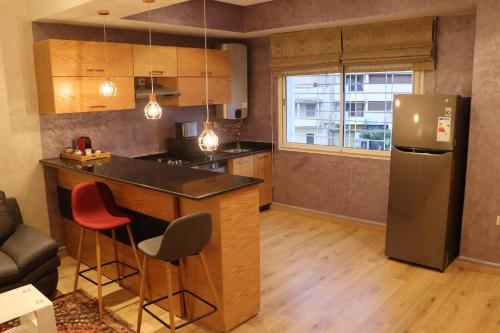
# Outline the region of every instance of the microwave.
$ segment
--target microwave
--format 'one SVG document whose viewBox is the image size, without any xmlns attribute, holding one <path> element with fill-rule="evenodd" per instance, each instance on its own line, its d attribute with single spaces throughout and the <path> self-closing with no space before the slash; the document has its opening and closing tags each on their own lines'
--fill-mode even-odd
<svg viewBox="0 0 500 333">
<path fill-rule="evenodd" d="M 197 122 L 176 122 L 175 124 L 176 134 L 176 138 L 187 138 L 196 137 L 198 136 L 197 129 Z"/>
</svg>

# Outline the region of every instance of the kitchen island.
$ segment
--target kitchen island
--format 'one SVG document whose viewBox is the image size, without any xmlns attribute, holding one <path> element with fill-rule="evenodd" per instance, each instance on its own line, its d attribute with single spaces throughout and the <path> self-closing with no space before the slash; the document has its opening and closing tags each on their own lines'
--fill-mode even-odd
<svg viewBox="0 0 500 333">
<path fill-rule="evenodd" d="M 89 164 L 55 158 L 40 161 L 47 168 L 56 169 L 57 175 L 59 206 L 64 227 L 65 245 L 70 256 L 77 257 L 79 228 L 72 220 L 70 202 L 71 190 L 76 184 L 86 181 L 100 181 L 106 183 L 111 189 L 119 206 L 134 217 L 132 227 L 136 242 L 162 234 L 169 222 L 178 217 L 195 212 L 205 211 L 211 213 L 213 222 L 211 240 L 204 250 L 210 273 L 220 300 L 225 322 L 221 323 L 218 316 L 213 315 L 200 320 L 201 324 L 218 331 L 228 331 L 257 314 L 260 306 L 259 201 L 259 179 L 166 165 L 149 161 L 114 156 L 109 159 L 95 161 Z M 203 280 L 202 268 L 194 258 L 187 258 L 185 268 L 186 288 L 213 302 L 207 283 Z M 162 261 L 152 260 L 148 266 L 147 284 L 152 298 L 167 295 L 165 265 Z M 135 267 L 133 254 L 123 231 L 117 230 L 120 260 Z M 183 317 L 187 312 L 194 317 L 207 309 L 187 298 L 185 304 L 176 299 L 176 314 Z M 86 237 L 82 253 L 82 262 L 90 266 L 95 266 L 95 246 L 92 237 Z M 105 263 L 114 259 L 111 236 L 103 233 L 102 250 Z M 138 294 L 139 280 L 137 275 L 122 281 L 122 286 Z M 103 266 L 103 273 L 110 278 L 116 278 L 114 265 Z M 174 289 L 180 288 L 178 282 L 180 272 L 176 272 Z M 123 272 L 127 274 L 127 267 L 123 266 Z M 167 307 L 166 301 L 162 306 Z"/>
</svg>

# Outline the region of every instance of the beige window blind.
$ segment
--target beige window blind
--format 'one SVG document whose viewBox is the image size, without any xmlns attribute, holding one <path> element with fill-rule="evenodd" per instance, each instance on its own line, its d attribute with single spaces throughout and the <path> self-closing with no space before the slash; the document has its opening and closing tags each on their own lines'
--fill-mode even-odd
<svg viewBox="0 0 500 333">
<path fill-rule="evenodd" d="M 342 63 L 347 71 L 388 70 L 392 69 L 403 70 L 430 70 L 434 69 L 435 50 L 434 17 L 422 18 L 343 27 L 342 28 Z"/>
<path fill-rule="evenodd" d="M 334 28 L 320 29 L 278 34 L 271 36 L 271 44 L 272 70 L 275 75 L 281 75 L 287 73 L 312 73 L 320 71 L 340 71 L 341 41 L 341 31 L 339 27 Z"/>
</svg>

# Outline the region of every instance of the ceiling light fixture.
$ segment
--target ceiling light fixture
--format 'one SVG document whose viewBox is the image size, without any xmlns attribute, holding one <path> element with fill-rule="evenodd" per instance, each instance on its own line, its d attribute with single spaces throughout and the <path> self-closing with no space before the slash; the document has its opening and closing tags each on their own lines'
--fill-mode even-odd
<svg viewBox="0 0 500 333">
<path fill-rule="evenodd" d="M 204 123 L 204 129 L 202 133 L 198 139 L 199 146 L 201 150 L 207 152 L 211 152 L 217 150 L 218 144 L 218 138 L 213 130 L 213 124 L 210 120 L 209 106 L 208 87 L 208 67 L 207 44 L 207 31 L 206 8 L 206 0 L 203 0 L 204 29 L 204 45 L 205 67 L 205 104 L 207 117 Z"/>
<path fill-rule="evenodd" d="M 106 22 L 106 17 L 110 14 L 109 10 L 98 10 L 98 15 L 102 16 L 103 18 L 104 41 L 105 63 L 105 69 L 106 77 L 105 81 L 100 84 L 99 89 L 99 93 L 101 96 L 108 97 L 116 96 L 117 92 L 117 88 L 114 82 L 110 78 L 108 70 L 108 58 L 107 45 Z"/>
<path fill-rule="evenodd" d="M 151 14 L 150 4 L 155 2 L 155 0 L 143 0 L 143 3 L 147 3 L 148 7 L 148 16 L 149 38 L 149 50 L 150 70 L 151 90 L 151 94 L 149 94 L 149 100 L 147 104 L 144 109 L 144 114 L 147 119 L 160 119 L 162 115 L 162 109 L 156 99 L 156 95 L 154 92 L 153 68 L 152 57 L 152 51 Z"/>
</svg>

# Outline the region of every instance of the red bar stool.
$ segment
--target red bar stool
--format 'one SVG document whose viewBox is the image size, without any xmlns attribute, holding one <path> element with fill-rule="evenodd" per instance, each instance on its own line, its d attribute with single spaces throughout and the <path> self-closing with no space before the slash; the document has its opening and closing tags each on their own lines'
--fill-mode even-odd
<svg viewBox="0 0 500 333">
<path fill-rule="evenodd" d="M 140 264 L 134 239 L 130 228 L 131 218 L 120 211 L 109 188 L 105 183 L 97 182 L 85 182 L 76 185 L 72 191 L 72 213 L 74 221 L 80 225 L 81 229 L 77 257 L 77 261 L 73 292 L 76 297 L 79 276 L 98 286 L 99 315 L 102 322 L 103 317 L 102 286 L 110 284 L 140 273 Z M 115 228 L 126 226 L 133 253 L 135 258 L 137 268 L 131 266 L 123 262 L 119 261 L 117 248 Z M 94 231 L 96 244 L 96 261 L 97 265 L 86 270 L 80 271 L 80 266 L 84 234 L 86 230 Z M 111 230 L 114 249 L 115 260 L 101 264 L 100 235 L 100 231 Z M 117 279 L 111 280 L 102 284 L 101 267 L 108 265 L 116 263 Z M 97 283 L 84 275 L 84 273 L 97 268 Z M 120 272 L 120 264 L 131 268 L 135 272 L 121 276 Z"/>
</svg>

